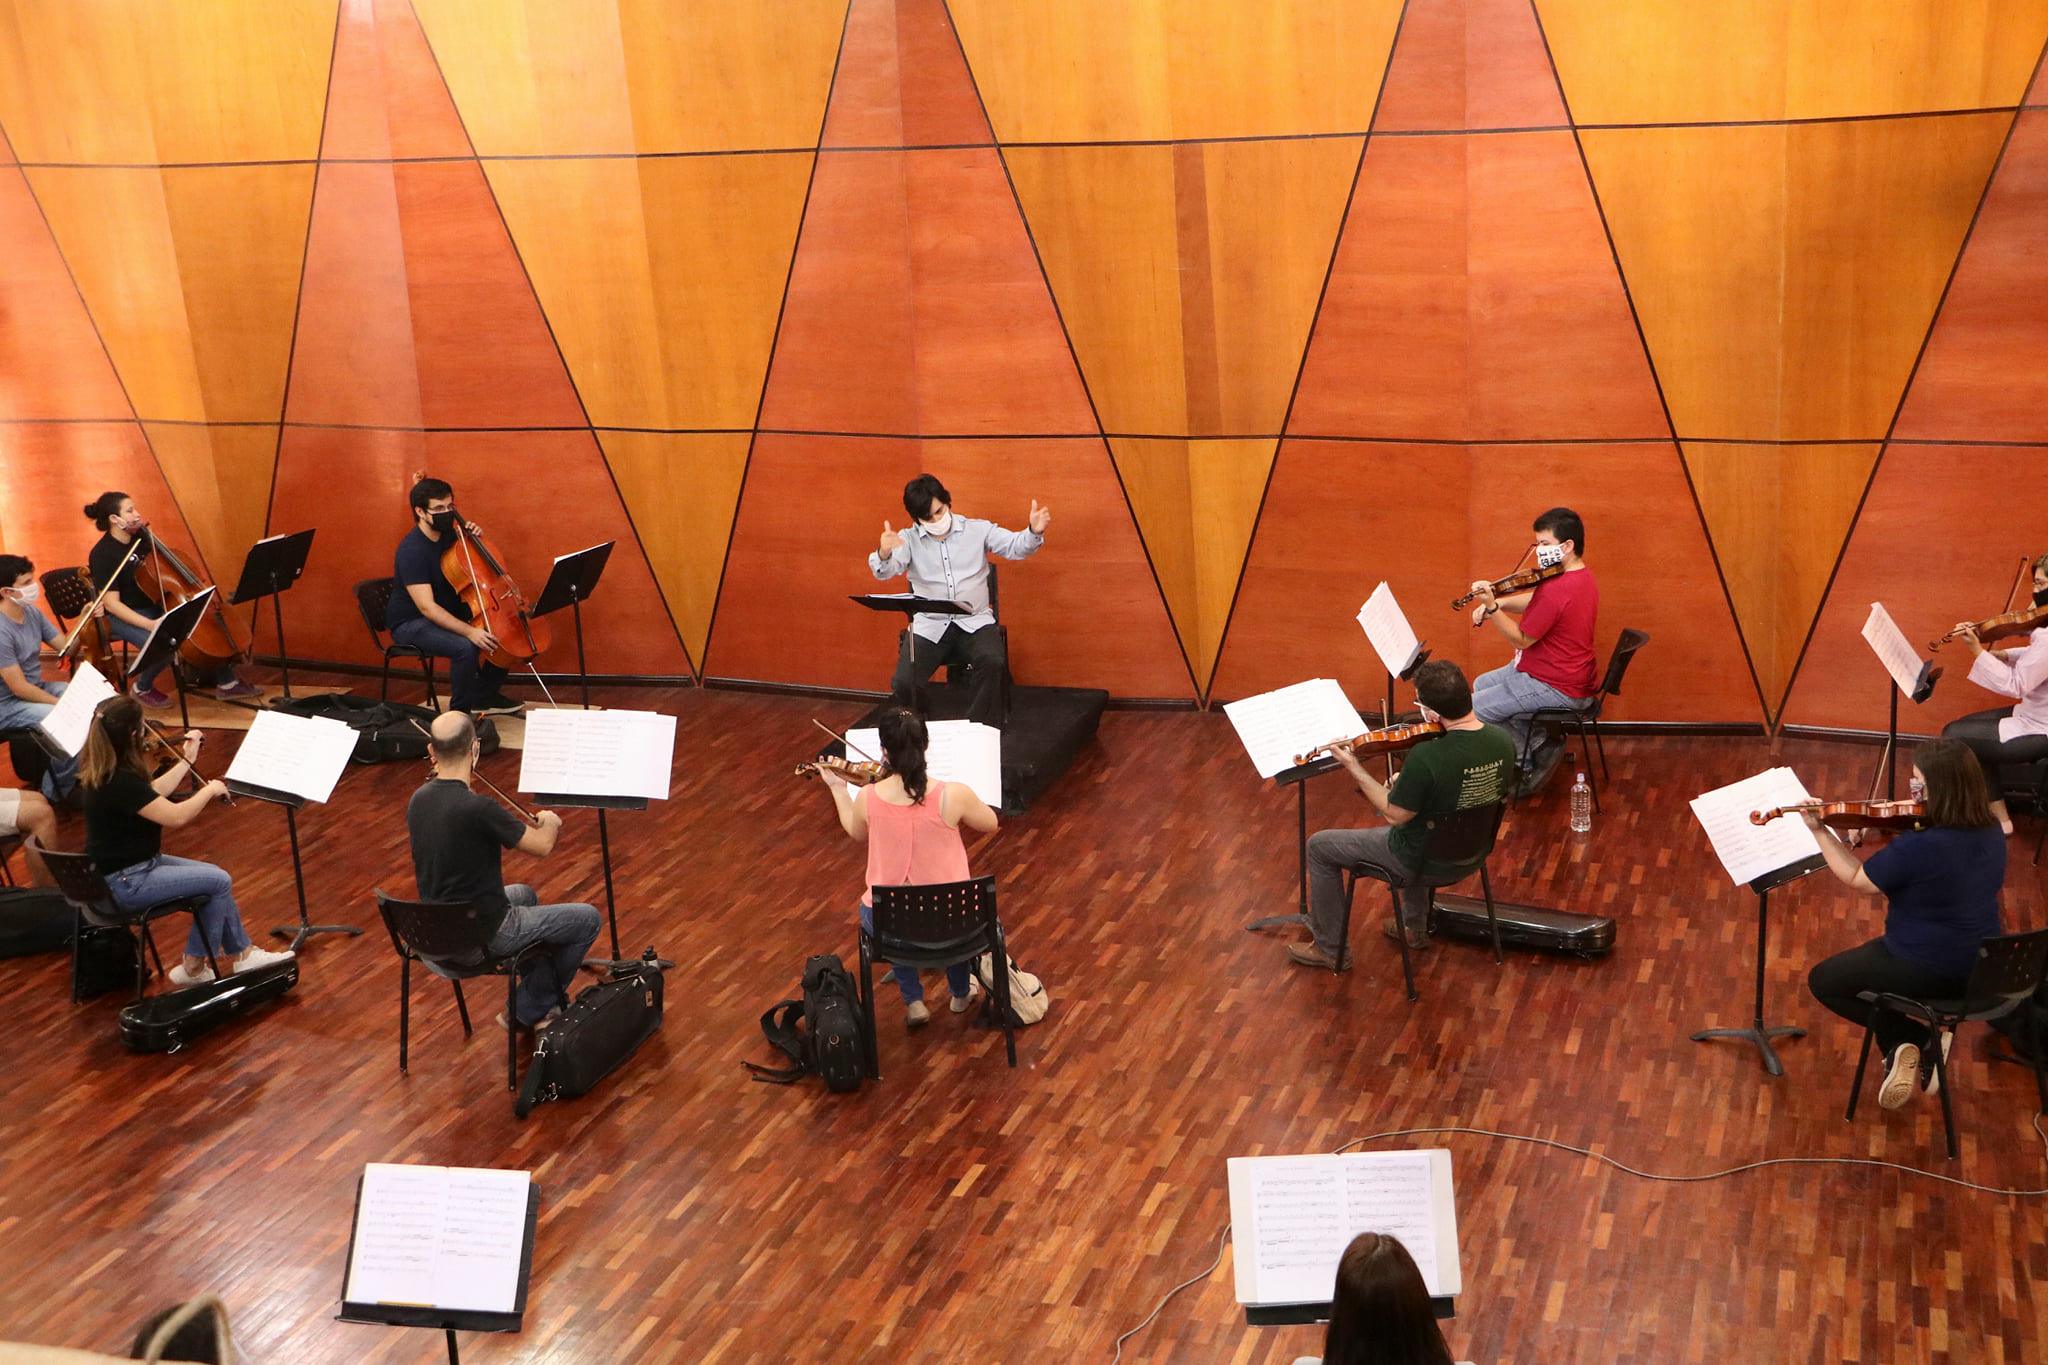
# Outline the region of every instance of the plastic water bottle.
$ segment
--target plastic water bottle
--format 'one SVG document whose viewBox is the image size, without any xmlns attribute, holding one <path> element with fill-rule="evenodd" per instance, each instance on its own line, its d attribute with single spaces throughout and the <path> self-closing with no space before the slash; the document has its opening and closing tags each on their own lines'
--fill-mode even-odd
<svg viewBox="0 0 2048 1365">
<path fill-rule="evenodd" d="M 1570 789 L 1570 830 L 1577 835 L 1591 832 L 1593 810 L 1592 791 L 1585 772 L 1581 771 Z"/>
</svg>

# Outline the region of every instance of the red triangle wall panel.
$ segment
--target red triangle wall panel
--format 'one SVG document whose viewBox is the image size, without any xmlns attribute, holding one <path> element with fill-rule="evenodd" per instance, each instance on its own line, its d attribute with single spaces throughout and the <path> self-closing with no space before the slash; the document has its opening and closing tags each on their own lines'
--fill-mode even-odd
<svg viewBox="0 0 2048 1365">
<path fill-rule="evenodd" d="M 472 149 L 409 0 L 342 0 L 322 151 L 323 157 L 373 159 L 468 156 Z"/>
<path fill-rule="evenodd" d="M 1553 73 L 1529 0 L 1437 0 L 1426 4 L 1410 4 L 1405 11 L 1373 126 L 1375 132 L 1559 126 L 1567 122 Z"/>
<path fill-rule="evenodd" d="M 986 144 L 993 140 L 958 44 L 944 0 L 853 0 L 825 124 L 824 147 Z"/>
</svg>

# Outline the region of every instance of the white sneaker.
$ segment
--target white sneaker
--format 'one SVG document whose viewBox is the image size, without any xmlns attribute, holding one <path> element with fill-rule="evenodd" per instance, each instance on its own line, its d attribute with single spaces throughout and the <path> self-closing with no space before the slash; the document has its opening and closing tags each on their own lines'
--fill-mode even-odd
<svg viewBox="0 0 2048 1365">
<path fill-rule="evenodd" d="M 949 1003 L 949 1008 L 952 1013 L 959 1014 L 967 1012 L 982 994 L 982 989 L 977 977 L 970 975 L 969 989 L 965 995 L 952 997 Z"/>
<path fill-rule="evenodd" d="M 1954 1038 L 1953 1032 L 1943 1032 L 1940 1037 L 1942 1068 L 1936 1069 L 1930 1056 L 1923 1060 L 1921 1069 L 1924 1074 L 1923 1092 L 1931 1096 L 1939 1095 L 1941 1081 L 1941 1072 L 1945 1069 Z"/>
<path fill-rule="evenodd" d="M 906 1007 L 906 1023 L 908 1027 L 916 1028 L 927 1024 L 931 1017 L 929 1007 L 921 1000 L 909 1003 Z"/>
<path fill-rule="evenodd" d="M 201 965 L 195 972 L 188 972 L 182 962 L 168 969 L 166 974 L 169 984 L 175 988 L 183 988 L 208 982 L 215 980 L 216 974 L 210 966 Z"/>
<path fill-rule="evenodd" d="M 238 974 L 289 960 L 295 955 L 292 950 L 271 951 L 253 947 L 247 955 L 232 965 L 232 973 Z"/>
<path fill-rule="evenodd" d="M 1878 1095 L 1879 1104 L 1885 1110 L 1897 1110 L 1909 1101 L 1917 1085 L 1920 1056 L 1920 1049 L 1912 1044 L 1901 1044 L 1895 1049 Z"/>
</svg>

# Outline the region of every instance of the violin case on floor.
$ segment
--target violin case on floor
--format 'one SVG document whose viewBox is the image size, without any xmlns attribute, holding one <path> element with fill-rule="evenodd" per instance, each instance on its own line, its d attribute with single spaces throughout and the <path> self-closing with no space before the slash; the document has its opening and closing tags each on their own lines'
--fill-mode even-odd
<svg viewBox="0 0 2048 1365">
<path fill-rule="evenodd" d="M 118 1018 L 122 1042 L 137 1052 L 173 1052 L 200 1035 L 286 993 L 298 981 L 298 961 L 296 957 L 212 981 L 143 998 L 123 1008 Z"/>
<path fill-rule="evenodd" d="M 1503 946 L 1568 954 L 1590 959 L 1607 954 L 1614 944 L 1616 927 L 1614 919 L 1496 900 L 1494 907 Z M 1486 903 L 1480 898 L 1439 893 L 1434 896 L 1429 925 L 1434 934 L 1491 945 Z"/>
<path fill-rule="evenodd" d="M 540 1033 L 514 1106 L 515 1115 L 523 1120 L 537 1104 L 585 1095 L 659 1029 L 663 1015 L 665 988 L 662 962 L 650 947 L 641 959 L 613 963 L 609 977 L 583 990 L 552 1025 Z"/>
</svg>

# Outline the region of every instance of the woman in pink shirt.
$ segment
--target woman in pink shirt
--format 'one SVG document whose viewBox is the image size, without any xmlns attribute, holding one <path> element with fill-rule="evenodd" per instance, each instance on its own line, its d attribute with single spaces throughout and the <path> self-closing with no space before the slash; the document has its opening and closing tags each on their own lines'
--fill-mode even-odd
<svg viewBox="0 0 2048 1365">
<path fill-rule="evenodd" d="M 866 886 L 944 884 L 971 878 L 960 826 L 990 834 L 998 828 L 997 816 L 970 788 L 958 783 L 928 781 L 926 767 L 927 727 L 912 711 L 899 708 L 883 713 L 878 728 L 888 775 L 869 786 L 852 791 L 843 778 L 827 769 L 822 773 L 842 826 L 850 838 L 868 843 Z M 905 1001 L 907 1026 L 917 1027 L 930 1020 L 917 970 L 898 966 L 894 978 Z M 978 990 L 966 960 L 947 968 L 951 1012 L 965 1013 Z M 859 912 L 863 928 L 872 929 L 871 893 L 864 889 Z"/>
<path fill-rule="evenodd" d="M 2002 797 L 2002 766 L 2048 758 L 2048 628 L 2035 629 L 2022 649 L 1992 650 L 1977 638 L 1969 623 L 1959 623 L 1956 631 L 1974 657 L 1968 680 L 1989 691 L 2018 700 L 2016 705 L 1982 711 L 1952 722 L 1943 729 L 1943 737 L 1962 740 L 1977 757 L 1993 800 L 1990 808 L 2006 835 L 2014 831 L 2009 811 Z M 2036 558 L 2031 579 L 2035 606 L 2048 606 L 2048 553 Z"/>
</svg>

